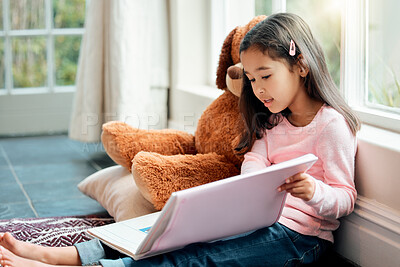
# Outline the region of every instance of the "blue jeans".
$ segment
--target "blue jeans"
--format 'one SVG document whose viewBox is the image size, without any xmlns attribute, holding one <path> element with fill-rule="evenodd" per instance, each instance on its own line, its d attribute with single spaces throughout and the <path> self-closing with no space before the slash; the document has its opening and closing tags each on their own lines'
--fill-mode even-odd
<svg viewBox="0 0 400 267">
<path fill-rule="evenodd" d="M 136 261 L 131 258 L 118 253 L 101 244 L 98 240 L 93 240 L 76 245 L 83 264 L 92 264 L 98 262 L 105 267 L 117 266 L 122 267 L 147 266 L 247 266 L 298 266 L 304 264 L 315 262 L 330 244 L 330 242 L 317 237 L 302 235 L 276 222 L 274 225 L 244 234 L 211 243 L 195 243 L 178 250 L 149 258 Z"/>
</svg>

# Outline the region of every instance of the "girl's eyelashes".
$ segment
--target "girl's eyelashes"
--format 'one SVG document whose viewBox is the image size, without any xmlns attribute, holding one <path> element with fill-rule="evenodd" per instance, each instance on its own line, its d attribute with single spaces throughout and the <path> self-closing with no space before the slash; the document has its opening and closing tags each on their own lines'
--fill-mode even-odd
<svg viewBox="0 0 400 267">
<path fill-rule="evenodd" d="M 247 79 L 252 83 L 255 82 L 255 78 L 252 78 L 252 79 L 247 75 L 246 74 Z"/>
<path fill-rule="evenodd" d="M 272 75 L 267 75 L 265 76 L 260 77 L 263 79 L 267 79 Z M 255 81 L 255 78 L 251 79 L 248 80 L 252 83 L 256 82 Z"/>
</svg>

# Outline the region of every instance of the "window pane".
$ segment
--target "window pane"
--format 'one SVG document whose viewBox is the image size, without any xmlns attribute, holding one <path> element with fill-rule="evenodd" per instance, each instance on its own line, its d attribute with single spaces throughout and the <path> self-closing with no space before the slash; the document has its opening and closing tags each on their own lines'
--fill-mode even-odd
<svg viewBox="0 0 400 267">
<path fill-rule="evenodd" d="M 0 38 L 0 91 L 4 89 L 5 87 L 5 67 L 4 62 L 4 38 Z"/>
<path fill-rule="evenodd" d="M 398 48 L 400 47 L 400 36 L 397 29 L 400 24 L 400 17 L 397 12 L 400 8 L 400 2 L 396 0 L 381 1 L 379 0 L 369 0 L 369 20 L 368 71 L 368 102 L 375 104 L 380 104 L 389 107 L 400 108 L 400 52 Z"/>
<path fill-rule="evenodd" d="M 261 15 L 270 15 L 272 12 L 272 0 L 255 0 L 255 14 L 256 16 Z"/>
<path fill-rule="evenodd" d="M 13 64 L 12 68 L 13 74 L 13 88 L 36 87 L 41 87 L 46 85 L 47 72 L 46 53 L 46 37 L 18 37 L 12 39 L 12 58 Z"/>
<path fill-rule="evenodd" d="M 53 0 L 54 25 L 55 28 L 83 28 L 84 24 L 85 12 L 85 0 Z"/>
<path fill-rule="evenodd" d="M 4 1 L 0 0 L 0 30 L 3 30 L 3 2 Z"/>
<path fill-rule="evenodd" d="M 319 42 L 323 48 L 330 73 L 338 88 L 340 84 L 340 54 L 341 32 L 341 8 L 344 4 L 343 0 L 327 0 L 323 1 L 317 0 L 304 0 L 300 1 L 296 0 L 287 0 L 287 12 L 296 13 L 304 19 L 310 27 L 314 36 Z"/>
<path fill-rule="evenodd" d="M 79 55 L 79 52 L 81 40 L 81 36 L 57 36 L 55 40 L 55 56 L 56 78 L 56 85 L 74 85 Z"/>
<path fill-rule="evenodd" d="M 44 0 L 11 0 L 10 3 L 10 8 L 11 28 L 12 30 L 33 29 L 41 29 L 45 28 L 45 11 Z"/>
</svg>

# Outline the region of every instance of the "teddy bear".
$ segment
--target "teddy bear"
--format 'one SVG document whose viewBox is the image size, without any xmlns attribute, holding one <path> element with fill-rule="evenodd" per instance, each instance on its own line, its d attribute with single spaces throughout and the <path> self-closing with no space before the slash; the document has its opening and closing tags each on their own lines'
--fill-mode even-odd
<svg viewBox="0 0 400 267">
<path fill-rule="evenodd" d="M 181 190 L 237 175 L 240 173 L 240 167 L 243 160 L 243 155 L 239 154 L 235 149 L 245 128 L 239 109 L 239 97 L 241 92 L 243 71 L 240 64 L 239 50 L 240 42 L 248 31 L 265 18 L 265 16 L 256 16 L 246 25 L 237 27 L 230 32 L 225 39 L 221 51 L 217 71 L 216 84 L 218 88 L 224 91 L 221 95 L 210 104 L 201 115 L 194 135 L 181 131 L 171 129 L 153 130 L 137 129 L 123 122 L 115 121 L 108 122 L 103 125 L 101 139 L 106 152 L 112 160 L 131 171 L 136 184 L 144 198 L 153 204 L 156 209 L 162 209 L 172 193 Z"/>
</svg>

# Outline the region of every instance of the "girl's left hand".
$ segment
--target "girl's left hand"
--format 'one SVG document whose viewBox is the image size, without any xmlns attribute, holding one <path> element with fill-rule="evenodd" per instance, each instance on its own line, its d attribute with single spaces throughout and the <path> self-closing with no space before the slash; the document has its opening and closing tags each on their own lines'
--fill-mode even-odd
<svg viewBox="0 0 400 267">
<path fill-rule="evenodd" d="M 278 189 L 279 192 L 285 190 L 293 196 L 296 197 L 303 199 L 304 201 L 308 201 L 311 200 L 314 194 L 315 190 L 315 182 L 313 177 L 305 173 L 298 173 L 286 179 L 286 183 L 280 186 Z"/>
</svg>

